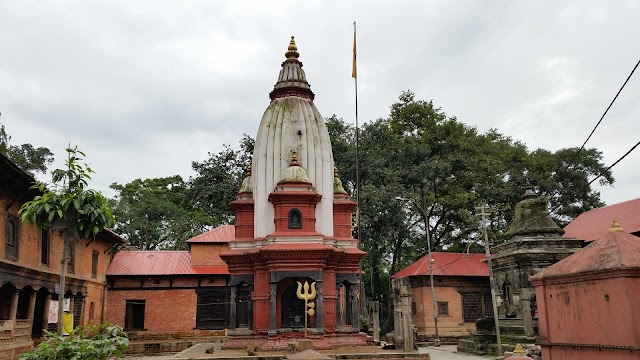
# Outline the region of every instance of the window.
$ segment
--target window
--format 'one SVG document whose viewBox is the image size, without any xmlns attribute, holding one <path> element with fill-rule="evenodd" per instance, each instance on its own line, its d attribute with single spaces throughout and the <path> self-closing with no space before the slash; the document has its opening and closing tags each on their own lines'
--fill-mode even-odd
<svg viewBox="0 0 640 360">
<path fill-rule="evenodd" d="M 301 212 L 297 209 L 294 208 L 289 211 L 288 218 L 288 228 L 291 229 L 301 229 L 302 227 L 302 217 Z"/>
<path fill-rule="evenodd" d="M 415 301 L 412 301 L 411 306 L 411 310 L 412 316 L 418 315 L 417 314 L 417 305 Z"/>
<path fill-rule="evenodd" d="M 90 323 L 93 323 L 95 319 L 95 304 L 94 302 L 90 302 L 89 313 L 89 317 Z"/>
<path fill-rule="evenodd" d="M 125 317 L 125 330 L 144 330 L 145 304 L 145 300 L 126 300 Z"/>
<path fill-rule="evenodd" d="M 49 264 L 50 242 L 50 237 L 49 230 L 47 229 L 42 229 L 41 232 L 41 262 L 44 266 Z"/>
<path fill-rule="evenodd" d="M 439 317 L 449 316 L 448 302 L 437 302 L 437 306 L 438 316 Z"/>
<path fill-rule="evenodd" d="M 71 242 L 67 247 L 67 270 L 70 274 L 75 272 L 75 241 L 71 240 Z"/>
<path fill-rule="evenodd" d="M 489 317 L 493 317 L 491 295 L 488 293 L 472 292 L 474 293 L 462 293 L 463 318 L 464 322 L 470 323 L 487 316 Z"/>
<path fill-rule="evenodd" d="M 18 229 L 19 220 L 11 216 L 8 216 L 6 221 L 5 248 L 5 256 L 10 259 L 14 260 L 18 259 L 19 236 Z"/>
<path fill-rule="evenodd" d="M 97 278 L 98 261 L 99 253 L 98 251 L 93 251 L 92 256 L 92 278 Z"/>
</svg>

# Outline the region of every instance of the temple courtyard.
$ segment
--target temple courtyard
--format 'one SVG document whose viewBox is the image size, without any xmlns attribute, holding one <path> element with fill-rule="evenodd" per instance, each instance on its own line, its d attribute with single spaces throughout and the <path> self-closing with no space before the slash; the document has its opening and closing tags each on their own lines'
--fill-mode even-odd
<svg viewBox="0 0 640 360">
<path fill-rule="evenodd" d="M 404 353 L 394 350 L 383 350 L 377 346 L 349 347 L 330 350 L 321 350 L 320 353 L 328 355 L 341 354 L 348 354 L 352 356 L 356 354 L 364 354 L 362 358 L 373 359 L 377 358 L 372 354 L 384 354 L 382 358 L 387 358 L 392 354 L 400 354 L 406 359 L 416 359 L 418 358 L 436 360 L 465 360 L 488 359 L 495 358 L 490 356 L 479 356 L 462 353 L 456 353 L 456 345 L 445 345 L 438 347 L 419 347 L 416 357 L 411 357 L 411 353 Z M 128 360 L 168 360 L 191 359 L 220 359 L 249 358 L 259 359 L 257 358 L 274 359 L 279 355 L 289 356 L 294 354 L 290 352 L 275 351 L 263 352 L 258 352 L 255 356 L 249 357 L 245 350 L 236 349 L 218 350 L 206 355 L 204 351 L 205 346 L 199 348 L 194 347 L 176 354 L 169 354 L 150 356 L 131 355 L 124 358 Z M 428 353 L 429 357 L 421 357 Z"/>
</svg>

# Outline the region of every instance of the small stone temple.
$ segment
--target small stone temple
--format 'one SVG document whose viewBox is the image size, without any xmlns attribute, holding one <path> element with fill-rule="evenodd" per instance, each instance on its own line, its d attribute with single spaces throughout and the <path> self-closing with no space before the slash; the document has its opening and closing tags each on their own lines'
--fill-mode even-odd
<svg viewBox="0 0 640 360">
<path fill-rule="evenodd" d="M 293 36 L 276 83 L 269 96 L 271 101 L 263 115 L 258 131 L 251 167 L 234 202 L 230 204 L 236 216 L 235 239 L 229 242 L 229 250 L 219 254 L 228 266 L 231 290 L 229 334 L 232 338 L 225 346 L 241 345 L 244 337 L 274 339 L 281 337 L 301 336 L 305 320 L 305 303 L 297 297 L 297 283 L 315 283 L 316 293 L 314 315 L 308 317 L 309 335 L 318 339 L 340 335 L 340 340 L 345 341 L 350 335 L 355 344 L 364 341 L 359 332 L 358 298 L 360 263 L 366 253 L 358 249 L 358 241 L 352 237 L 352 212 L 356 206 L 344 189 L 335 169 L 330 138 L 323 118 L 313 102 L 315 96 L 306 78 Z M 235 323 L 239 309 L 237 300 L 240 292 L 249 292 L 248 321 L 243 324 Z"/>
<path fill-rule="evenodd" d="M 534 338 L 538 333 L 538 328 L 535 289 L 528 278 L 581 249 L 582 240 L 563 236 L 564 232 L 554 221 L 549 214 L 547 199 L 536 195 L 528 183 L 527 188 L 520 202 L 516 204 L 514 221 L 507 231 L 507 240 L 491 249 L 496 289 L 501 335 L 522 335 L 529 338 Z"/>
</svg>

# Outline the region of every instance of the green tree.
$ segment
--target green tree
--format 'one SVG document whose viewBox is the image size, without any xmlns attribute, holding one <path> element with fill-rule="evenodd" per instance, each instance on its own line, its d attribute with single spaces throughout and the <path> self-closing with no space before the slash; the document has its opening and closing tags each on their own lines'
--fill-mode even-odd
<svg viewBox="0 0 640 360">
<path fill-rule="evenodd" d="M 187 239 L 205 230 L 201 214 L 191 210 L 186 198 L 188 190 L 188 184 L 178 175 L 170 177 L 147 179 L 138 179 L 123 185 L 115 183 L 110 186 L 116 193 L 115 197 L 109 201 L 117 221 L 113 230 L 127 239 L 129 244 L 137 247 L 142 250 L 179 249 L 185 249 Z"/>
<path fill-rule="evenodd" d="M 4 125 L 0 125 L 0 153 L 4 155 L 26 172 L 33 176 L 35 172 L 39 172 L 46 173 L 48 165 L 50 165 L 54 160 L 53 155 L 49 149 L 45 147 L 34 148 L 32 144 L 12 145 L 10 144 L 11 136 L 7 134 Z"/>
<path fill-rule="evenodd" d="M 408 203 L 395 200 L 396 197 L 412 198 L 423 207 L 428 215 L 433 251 L 463 251 L 469 247 L 473 252 L 483 250 L 476 242 L 479 237 L 475 208 L 479 203 L 487 203 L 491 209 L 491 228 L 493 241 L 501 241 L 507 227 L 514 217 L 513 208 L 524 192 L 526 179 L 530 180 L 540 194 L 549 198 L 554 218 L 561 225 L 583 212 L 603 205 L 599 193 L 588 185 L 588 181 L 605 169 L 601 152 L 596 149 L 584 149 L 578 154 L 578 148 L 563 149 L 553 152 L 542 149 L 530 151 L 524 144 L 500 133 L 495 128 L 483 133 L 447 114 L 430 101 L 416 99 L 412 92 L 404 92 L 392 106 L 389 117 L 364 124 L 360 129 L 359 142 L 361 193 L 361 247 L 369 253 L 363 264 L 363 269 L 369 273 L 364 277 L 367 292 L 374 292 L 376 299 L 388 291 L 386 278 L 427 253 L 424 222 L 419 212 Z M 334 116 L 326 119 L 334 150 L 334 158 L 346 187 L 353 193 L 355 186 L 355 128 Z M 614 180 L 610 172 L 606 172 L 599 183 L 610 186 Z"/>
<path fill-rule="evenodd" d="M 230 146 L 225 145 L 223 150 L 217 153 L 209 153 L 209 158 L 202 162 L 192 162 L 192 168 L 197 174 L 190 179 L 187 200 L 192 209 L 202 214 L 206 219 L 206 225 L 213 227 L 223 224 L 233 223 L 234 217 L 229 205 L 236 197 L 246 173 L 247 168 L 251 161 L 255 140 L 247 135 L 244 135 L 240 142 L 238 151 Z"/>
<path fill-rule="evenodd" d="M 115 231 L 128 239 L 128 243 L 144 250 L 169 249 L 186 249 L 187 245 L 185 241 L 192 237 L 219 225 L 232 223 L 234 219 L 229 203 L 234 200 L 244 178 L 246 167 L 250 162 L 255 140 L 245 135 L 240 142 L 238 151 L 227 144 L 221 152 L 209 154 L 209 158 L 201 162 L 193 161 L 192 166 L 197 174 L 187 181 L 178 176 L 150 179 L 137 179 L 125 185 L 115 183 L 110 186 L 116 191 L 115 197 L 110 200 L 116 219 Z"/>
<path fill-rule="evenodd" d="M 38 181 L 32 188 L 37 189 L 41 194 L 34 197 L 34 199 L 23 204 L 20 211 L 22 221 L 34 224 L 41 228 L 51 228 L 62 233 L 63 241 L 60 287 L 60 294 L 64 294 L 66 266 L 70 245 L 80 241 L 80 235 L 86 238 L 94 237 L 103 230 L 113 225 L 114 219 L 105 199 L 101 193 L 87 188 L 92 170 L 84 161 L 85 154 L 76 147 L 66 149 L 68 156 L 65 169 L 57 169 L 52 172 L 52 183 L 48 185 Z M 58 333 L 62 335 L 63 325 L 62 327 L 63 302 L 59 301 Z"/>
</svg>

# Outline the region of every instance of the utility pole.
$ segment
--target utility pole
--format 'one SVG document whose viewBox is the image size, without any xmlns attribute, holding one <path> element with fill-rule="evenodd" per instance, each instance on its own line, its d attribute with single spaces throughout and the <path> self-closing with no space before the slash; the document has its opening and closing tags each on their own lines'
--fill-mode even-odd
<svg viewBox="0 0 640 360">
<path fill-rule="evenodd" d="M 440 343 L 438 327 L 438 315 L 436 303 L 436 295 L 434 283 L 433 272 L 433 263 L 430 239 L 429 226 L 429 219 L 427 214 L 423 207 L 419 205 L 415 199 L 411 199 L 399 197 L 395 197 L 396 200 L 405 201 L 411 202 L 416 208 L 420 213 L 424 221 L 427 245 L 429 265 L 430 283 L 431 287 L 432 299 L 433 314 L 435 330 L 435 335 L 434 346 L 440 346 Z"/>
<path fill-rule="evenodd" d="M 487 262 L 489 269 L 490 282 L 491 290 L 492 302 L 495 326 L 497 343 L 498 357 L 503 356 L 502 349 L 500 332 L 497 305 L 495 285 L 491 259 L 490 246 L 488 239 L 487 228 L 487 221 L 486 216 L 491 213 L 485 211 L 485 205 L 480 206 L 475 208 L 480 211 L 480 214 L 476 214 L 477 216 L 481 216 L 482 226 L 484 238 L 484 244 L 486 255 Z"/>
</svg>

